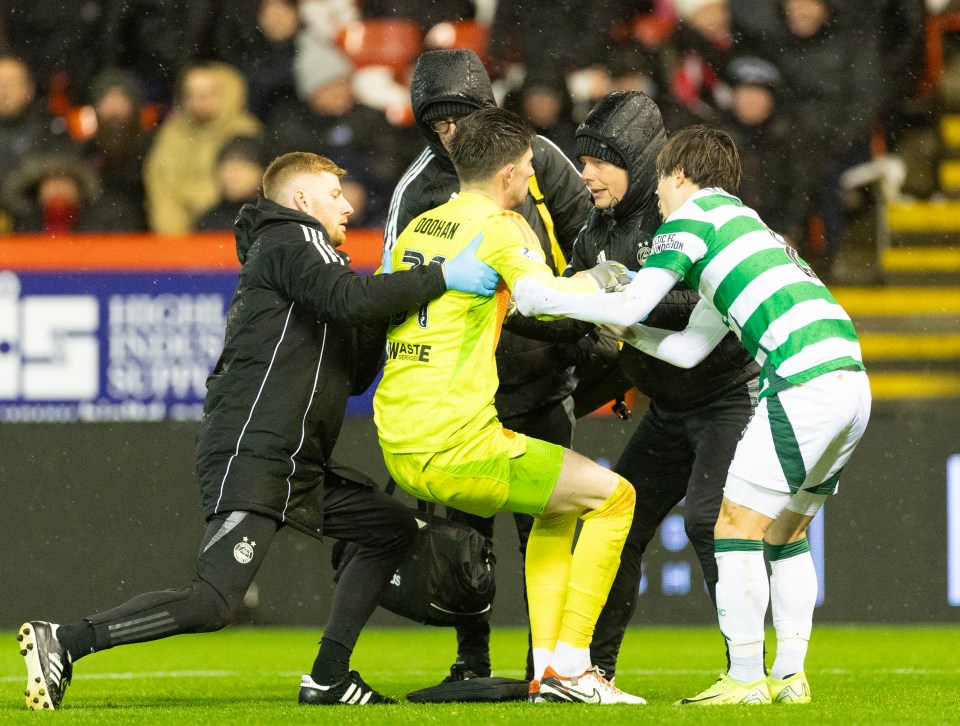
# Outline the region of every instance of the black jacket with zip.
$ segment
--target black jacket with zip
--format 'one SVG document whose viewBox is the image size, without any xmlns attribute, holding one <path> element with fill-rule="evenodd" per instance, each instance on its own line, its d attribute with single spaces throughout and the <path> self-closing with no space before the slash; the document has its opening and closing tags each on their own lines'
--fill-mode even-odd
<svg viewBox="0 0 960 726">
<path fill-rule="evenodd" d="M 624 198 L 611 208 L 592 210 L 576 242 L 570 269 L 574 272 L 590 268 L 605 260 L 616 261 L 635 271 L 641 268 L 649 255 L 653 236 L 660 223 L 656 192 L 657 183 L 656 158 L 666 141 L 661 115 L 655 103 L 642 92 L 618 92 L 609 95 L 599 102 L 578 129 L 577 136 L 588 136 L 607 145 L 628 162 L 628 186 Z M 673 410 L 690 410 L 719 399 L 758 375 L 760 369 L 731 332 L 701 363 L 690 369 L 675 367 L 625 344 L 620 352 L 620 364 L 630 383 L 660 406 Z M 700 296 L 681 280 L 651 312 L 645 324 L 676 331 L 684 329 Z"/>
<path fill-rule="evenodd" d="M 385 247 L 391 250 L 408 223 L 421 213 L 445 203 L 459 190 L 459 181 L 452 163 L 438 136 L 424 119 L 424 111 L 433 103 L 454 102 L 475 109 L 496 105 L 487 73 L 476 54 L 467 50 L 430 51 L 419 57 L 411 86 L 411 98 L 415 119 L 428 144 L 403 175 L 392 196 L 384 234 Z M 500 418 L 520 416 L 567 397 L 574 390 L 571 370 L 563 360 L 558 343 L 532 339 L 511 332 L 509 322 L 502 332 L 496 355 L 500 384 L 494 401 Z M 533 142 L 533 169 L 554 224 L 555 236 L 566 259 L 571 253 L 573 242 L 592 205 L 591 198 L 575 167 L 551 141 L 539 136 Z M 545 224 L 530 193 L 516 210 L 528 222 L 539 239 L 548 265 L 559 275 L 564 270 L 556 268 Z M 583 326 L 567 324 L 555 328 L 554 341 L 575 340 L 584 334 Z"/>
<path fill-rule="evenodd" d="M 385 322 L 389 316 L 439 297 L 446 289 L 441 266 L 431 265 L 387 276 L 358 276 L 350 269 L 348 256 L 334 248 L 321 224 L 310 216 L 263 199 L 242 207 L 235 226 L 238 258 L 242 264 L 238 284 L 228 312 L 223 352 L 207 381 L 207 394 L 197 440 L 197 467 L 206 518 L 232 509 L 260 512 L 319 538 L 316 513 L 322 510 L 324 469 L 343 469 L 329 460 L 340 431 L 348 397 L 363 392 L 373 381 L 383 362 Z"/>
</svg>

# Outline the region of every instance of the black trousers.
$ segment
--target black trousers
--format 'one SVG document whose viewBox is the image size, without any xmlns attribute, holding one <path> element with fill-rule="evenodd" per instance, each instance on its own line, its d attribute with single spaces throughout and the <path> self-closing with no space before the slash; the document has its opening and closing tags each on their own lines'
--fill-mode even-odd
<svg viewBox="0 0 960 726">
<path fill-rule="evenodd" d="M 215 631 L 224 627 L 235 613 L 254 578 L 279 527 L 277 520 L 265 515 L 243 511 L 224 512 L 210 520 L 200 546 L 195 575 L 189 585 L 181 588 L 141 594 L 115 608 L 86 618 L 94 627 L 97 651 L 124 644 L 149 641 L 177 634 Z M 361 549 L 345 570 L 337 586 L 324 636 L 352 650 L 362 628 L 376 607 L 382 592 L 403 556 L 415 539 L 418 527 L 410 511 L 399 502 L 372 487 L 345 479 L 328 471 L 324 484 L 324 508 L 315 515 L 321 519 L 325 535 L 358 543 Z M 319 568 L 320 562 L 305 565 Z"/>
<path fill-rule="evenodd" d="M 566 405 L 564 401 L 559 401 L 544 408 L 521 416 L 500 419 L 505 428 L 569 448 L 572 441 L 573 429 L 572 406 Z M 457 626 L 458 659 L 479 676 L 489 676 L 491 669 L 489 649 L 490 623 L 485 621 L 468 626 Z M 481 533 L 492 544 L 494 531 L 494 517 L 484 518 L 448 508 L 448 517 L 467 523 Z M 525 561 L 526 546 L 533 523 L 533 516 L 513 513 L 518 536 L 521 558 Z M 528 648 L 526 668 L 526 677 L 529 681 L 533 676 L 532 652 L 528 635 Z M 526 604 L 525 575 L 521 572 L 524 584 L 524 600 Z"/>
<path fill-rule="evenodd" d="M 714 557 L 714 527 L 718 517 L 728 470 L 738 443 L 755 407 L 755 381 L 725 397 L 695 410 L 679 412 L 663 409 L 652 400 L 648 411 L 633 433 L 614 470 L 632 483 L 636 491 L 636 505 L 633 522 L 622 553 L 620 567 L 596 626 L 591 648 L 592 661 L 611 679 L 615 676 L 617 659 L 625 631 L 636 609 L 640 583 L 642 555 L 669 511 L 685 497 L 685 531 L 698 557 L 711 600 L 716 601 L 717 566 Z"/>
</svg>

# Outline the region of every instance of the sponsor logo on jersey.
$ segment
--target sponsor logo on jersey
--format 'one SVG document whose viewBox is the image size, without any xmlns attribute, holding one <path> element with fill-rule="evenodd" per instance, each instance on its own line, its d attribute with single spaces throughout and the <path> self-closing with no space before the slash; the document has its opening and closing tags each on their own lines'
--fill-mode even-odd
<svg viewBox="0 0 960 726">
<path fill-rule="evenodd" d="M 520 254 L 526 258 L 540 262 L 545 262 L 545 258 L 542 251 L 543 250 L 524 247 L 520 249 Z"/>
<path fill-rule="evenodd" d="M 427 217 L 423 217 L 417 223 L 414 229 L 415 232 L 446 239 L 452 239 L 457 231 L 459 223 Z"/>
<path fill-rule="evenodd" d="M 423 362 L 429 362 L 429 358 L 432 347 L 432 344 L 408 343 L 397 341 L 389 341 L 387 347 L 387 359 Z"/>
<path fill-rule="evenodd" d="M 233 553 L 235 560 L 241 564 L 247 564 L 252 561 L 254 555 L 255 541 L 251 541 L 248 537 L 243 537 L 243 541 L 236 544 L 234 548 Z"/>
<path fill-rule="evenodd" d="M 681 238 L 675 233 L 656 235 L 653 241 L 653 253 L 657 253 L 666 250 L 678 250 L 682 249 L 683 245 Z"/>
</svg>

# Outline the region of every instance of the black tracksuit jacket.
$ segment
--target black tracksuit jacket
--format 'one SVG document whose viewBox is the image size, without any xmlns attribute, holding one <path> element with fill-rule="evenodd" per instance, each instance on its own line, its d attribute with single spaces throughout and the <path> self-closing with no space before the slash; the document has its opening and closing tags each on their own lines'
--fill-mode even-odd
<svg viewBox="0 0 960 726">
<path fill-rule="evenodd" d="M 609 146 L 629 162 L 627 193 L 612 209 L 593 208 L 576 241 L 568 274 L 590 268 L 605 260 L 617 261 L 634 271 L 639 270 L 650 253 L 653 235 L 660 223 L 656 193 L 656 156 L 667 141 L 660 114 L 654 103 L 640 93 L 620 93 L 609 96 L 597 106 L 577 132 L 578 136 L 587 135 Z M 631 384 L 663 408 L 678 411 L 694 409 L 723 397 L 758 375 L 760 369 L 731 332 L 701 363 L 690 369 L 675 367 L 625 344 L 620 355 L 620 363 Z M 700 296 L 680 281 L 653 310 L 645 322 L 648 326 L 673 330 L 684 329 Z"/>
<path fill-rule="evenodd" d="M 415 119 L 428 144 L 403 175 L 391 199 L 384 236 L 385 248 L 392 249 L 402 231 L 417 215 L 447 202 L 459 189 L 459 181 L 451 161 L 438 136 L 422 118 L 428 105 L 440 102 L 455 102 L 475 109 L 496 106 L 488 76 L 476 55 L 468 51 L 446 51 L 441 53 L 425 53 L 419 60 L 411 88 L 411 98 Z M 557 342 L 531 339 L 511 332 L 509 323 L 502 332 L 496 353 L 497 368 L 500 384 L 494 400 L 500 419 L 522 416 L 564 399 L 573 391 L 572 373 L 562 359 Z M 539 186 L 554 223 L 555 235 L 566 258 L 570 255 L 574 240 L 592 205 L 591 198 L 575 167 L 551 141 L 539 136 L 533 142 L 533 165 Z M 555 268 L 548 233 L 532 197 L 530 193 L 516 210 L 531 226 L 541 243 L 547 264 Z M 580 335 L 554 336 L 553 341 L 575 339 Z"/>
<path fill-rule="evenodd" d="M 206 518 L 231 509 L 260 512 L 319 538 L 325 468 L 343 470 L 329 460 L 340 431 L 348 396 L 365 391 L 382 365 L 384 332 L 388 315 L 419 306 L 446 291 L 441 266 L 429 265 L 387 276 L 357 276 L 349 266 L 349 257 L 333 248 L 322 225 L 314 218 L 264 199 L 243 206 L 236 223 L 237 252 L 242 268 L 228 314 L 223 351 L 207 382 L 207 395 L 197 441 L 197 467 Z"/>
</svg>

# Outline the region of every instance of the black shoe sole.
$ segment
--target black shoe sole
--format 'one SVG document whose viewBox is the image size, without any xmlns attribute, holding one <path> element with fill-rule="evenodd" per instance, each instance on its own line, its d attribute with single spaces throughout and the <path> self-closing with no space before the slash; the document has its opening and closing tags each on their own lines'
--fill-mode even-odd
<svg viewBox="0 0 960 726">
<path fill-rule="evenodd" d="M 24 692 L 26 706 L 31 710 L 56 710 L 50 695 L 50 689 L 45 680 L 36 641 L 35 629 L 32 623 L 23 623 L 18 632 L 17 638 L 20 648 L 20 653 L 24 658 L 28 674 L 27 686 Z"/>
</svg>

